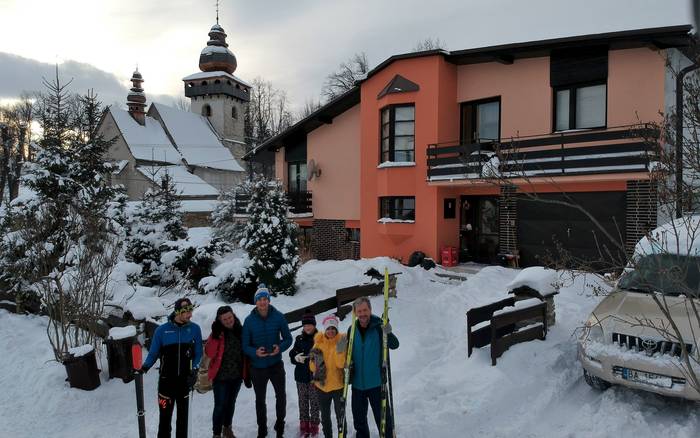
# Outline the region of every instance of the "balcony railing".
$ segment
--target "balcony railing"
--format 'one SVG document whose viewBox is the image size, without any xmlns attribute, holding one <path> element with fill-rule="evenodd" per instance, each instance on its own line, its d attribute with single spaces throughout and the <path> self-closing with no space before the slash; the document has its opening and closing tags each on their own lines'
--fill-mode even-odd
<svg viewBox="0 0 700 438">
<path fill-rule="evenodd" d="M 288 210 L 288 214 L 293 215 L 306 215 L 312 213 L 312 193 L 307 191 L 301 191 L 299 192 L 287 192 Z M 247 215 L 247 208 L 250 197 L 248 194 L 242 193 L 235 196 L 235 214 L 240 215 Z"/>
<path fill-rule="evenodd" d="M 427 149 L 428 177 L 430 181 L 489 178 L 516 178 L 520 177 L 576 175 L 648 171 L 655 155 L 647 140 L 653 133 L 650 127 L 624 126 L 601 130 L 573 131 L 537 136 L 515 138 L 507 141 L 472 144 L 446 143 L 429 145 Z"/>
</svg>

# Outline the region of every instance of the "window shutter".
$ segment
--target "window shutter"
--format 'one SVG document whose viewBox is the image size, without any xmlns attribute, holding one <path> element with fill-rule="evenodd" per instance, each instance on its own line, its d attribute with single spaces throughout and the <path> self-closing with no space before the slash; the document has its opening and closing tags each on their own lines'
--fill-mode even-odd
<svg viewBox="0 0 700 438">
<path fill-rule="evenodd" d="M 553 50 L 550 57 L 550 83 L 552 87 L 559 87 L 591 82 L 602 81 L 606 81 L 608 74 L 608 48 L 599 46 L 586 48 Z"/>
</svg>

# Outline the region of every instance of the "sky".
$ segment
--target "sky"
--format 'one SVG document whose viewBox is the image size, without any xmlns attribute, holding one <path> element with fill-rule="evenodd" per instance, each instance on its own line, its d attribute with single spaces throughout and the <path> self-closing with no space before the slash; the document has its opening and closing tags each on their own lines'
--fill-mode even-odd
<svg viewBox="0 0 700 438">
<path fill-rule="evenodd" d="M 294 107 L 299 108 L 308 100 L 318 99 L 325 77 L 356 52 L 366 52 L 371 68 L 394 54 L 409 52 L 420 39 L 439 38 L 449 50 L 613 31 L 691 23 L 691 0 L 296 0 L 220 0 L 220 23 L 228 35 L 227 41 L 238 61 L 237 77 L 250 81 L 259 76 L 286 92 Z M 144 86 L 148 99 L 172 104 L 184 96 L 181 78 L 198 70 L 198 57 L 208 38 L 207 33 L 216 20 L 216 0 L 151 0 L 136 2 L 117 0 L 0 0 L 0 102 L 16 98 L 22 90 L 39 90 L 42 79 L 53 75 L 56 63 L 63 78 L 72 79 L 75 92 L 94 88 L 107 104 L 124 102 L 131 74 L 137 65 L 145 80 Z"/>
</svg>

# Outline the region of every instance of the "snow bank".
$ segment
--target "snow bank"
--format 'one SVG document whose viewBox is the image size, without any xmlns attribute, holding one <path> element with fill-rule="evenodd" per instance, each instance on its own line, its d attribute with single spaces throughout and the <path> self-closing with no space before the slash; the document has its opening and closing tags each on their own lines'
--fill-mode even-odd
<svg viewBox="0 0 700 438">
<path fill-rule="evenodd" d="M 94 350 L 93 346 L 89 344 L 86 344 L 81 346 L 75 347 L 68 349 L 68 353 L 72 355 L 74 357 L 81 357 L 86 355 L 90 353 Z"/>
<path fill-rule="evenodd" d="M 527 286 L 537 291 L 542 295 L 548 295 L 557 292 L 560 283 L 558 271 L 539 266 L 525 268 L 521 271 L 512 282 L 508 283 L 506 287 L 509 292 L 520 287 Z"/>
<path fill-rule="evenodd" d="M 669 253 L 683 255 L 692 255 L 696 256 L 700 255 L 700 216 L 694 215 L 679 218 L 658 227 L 638 242 L 635 248 L 635 256 L 640 256 L 652 254 Z"/>
</svg>

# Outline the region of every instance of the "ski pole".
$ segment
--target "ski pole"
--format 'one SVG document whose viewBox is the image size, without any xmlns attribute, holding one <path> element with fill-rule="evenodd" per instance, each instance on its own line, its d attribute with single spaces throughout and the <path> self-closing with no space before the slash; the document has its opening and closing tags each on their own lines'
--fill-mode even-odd
<svg viewBox="0 0 700 438">
<path fill-rule="evenodd" d="M 135 338 L 132 348 L 132 366 L 135 372 L 135 384 L 137 408 L 137 414 L 139 433 L 139 438 L 146 438 L 145 419 L 144 397 L 143 388 L 143 374 L 140 372 L 136 372 L 136 370 L 140 370 L 142 366 L 142 352 L 140 343 Z"/>
<path fill-rule="evenodd" d="M 192 411 L 193 405 L 192 401 L 193 399 L 194 389 L 190 387 L 190 393 L 188 399 L 188 408 L 187 431 L 187 437 L 191 438 L 192 436 Z M 190 360 L 190 372 L 192 372 L 192 360 Z"/>
</svg>

